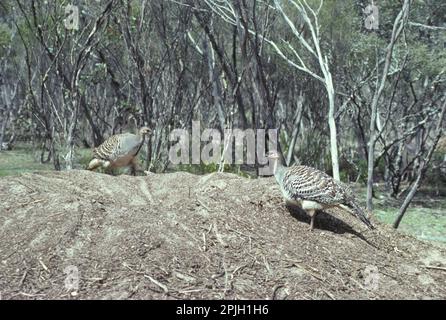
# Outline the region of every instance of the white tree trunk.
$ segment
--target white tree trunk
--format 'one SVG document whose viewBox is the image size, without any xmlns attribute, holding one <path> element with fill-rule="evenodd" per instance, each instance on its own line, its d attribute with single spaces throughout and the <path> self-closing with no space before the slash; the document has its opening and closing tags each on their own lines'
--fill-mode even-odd
<svg viewBox="0 0 446 320">
<path fill-rule="evenodd" d="M 340 181 L 339 164 L 338 150 L 337 141 L 337 131 L 335 119 L 335 105 L 334 101 L 335 99 L 335 95 L 333 85 L 331 81 L 331 74 L 329 74 L 330 78 L 327 82 L 327 91 L 329 102 L 329 110 L 328 119 L 330 134 L 330 151 L 332 164 L 333 178 L 336 180 Z"/>
<path fill-rule="evenodd" d="M 291 142 L 290 142 L 288 151 L 286 159 L 286 163 L 288 166 L 291 165 L 292 160 L 294 156 L 294 149 L 297 141 L 297 137 L 299 133 L 300 129 L 300 123 L 302 118 L 303 112 L 303 108 L 304 98 L 300 92 L 297 103 L 296 113 L 294 117 L 294 124 L 293 131 L 291 137 Z"/>
</svg>

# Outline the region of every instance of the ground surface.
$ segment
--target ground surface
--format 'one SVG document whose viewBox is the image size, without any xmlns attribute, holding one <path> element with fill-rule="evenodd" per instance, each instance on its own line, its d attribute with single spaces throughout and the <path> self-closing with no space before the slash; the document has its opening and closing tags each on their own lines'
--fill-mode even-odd
<svg viewBox="0 0 446 320">
<path fill-rule="evenodd" d="M 250 180 L 230 174 L 214 174 L 199 176 L 186 173 L 154 174 L 146 177 L 116 176 L 76 170 L 69 172 L 44 172 L 0 178 L 0 294 L 2 299 L 138 299 L 145 298 L 168 299 L 190 298 L 223 299 L 398 299 L 446 299 L 446 250 L 442 247 L 399 233 L 373 219 L 378 230 L 370 231 L 346 212 L 334 212 L 317 216 L 315 232 L 308 231 L 309 218 L 297 211 L 290 212 L 283 204 L 279 191 L 272 178 Z M 79 277 L 79 288 L 67 290 L 66 284 L 75 284 L 75 267 Z"/>
<path fill-rule="evenodd" d="M 446 245 L 446 186 L 444 178 L 435 182 L 426 179 L 425 183 L 417 193 L 399 227 L 399 231 L 413 235 L 420 239 L 432 241 Z M 20 143 L 15 145 L 13 150 L 0 152 L 0 176 L 13 176 L 23 173 L 52 170 L 54 166 L 50 163 L 40 164 L 41 151 L 33 149 L 31 145 L 26 143 Z M 374 200 L 375 207 L 374 214 L 376 218 L 385 223 L 391 225 L 397 216 L 398 210 L 404 200 L 404 195 L 397 199 L 389 198 L 389 191 L 385 189 L 384 184 L 377 184 L 374 189 L 376 196 Z M 184 165 L 168 168 L 170 172 L 185 171 L 196 174 L 204 174 L 216 171 L 218 167 L 209 165 L 210 166 Z M 74 168 L 79 169 L 86 168 L 92 157 L 92 149 L 78 148 L 76 154 Z M 361 202 L 365 203 L 366 190 L 364 185 L 357 185 L 356 190 Z M 233 172 L 245 177 L 249 177 L 251 173 L 228 167 L 225 171 Z M 127 169 L 116 170 L 115 174 L 128 173 Z M 60 165 L 64 165 L 62 158 Z M 403 188 L 409 187 L 405 184 Z M 65 153 L 61 151 L 61 156 Z"/>
</svg>

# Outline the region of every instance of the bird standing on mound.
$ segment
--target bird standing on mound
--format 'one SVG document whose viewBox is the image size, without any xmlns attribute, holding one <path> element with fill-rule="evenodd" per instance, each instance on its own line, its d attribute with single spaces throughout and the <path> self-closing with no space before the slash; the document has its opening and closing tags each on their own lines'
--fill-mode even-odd
<svg viewBox="0 0 446 320">
<path fill-rule="evenodd" d="M 126 133 L 113 135 L 107 139 L 98 147 L 93 150 L 94 157 L 90 162 L 87 168 L 89 170 L 94 170 L 99 167 L 103 167 L 105 169 L 109 169 L 121 167 L 131 166 L 131 173 L 136 176 L 136 169 L 137 165 L 136 161 L 136 157 L 144 142 L 145 138 L 151 131 L 151 129 L 147 127 L 142 127 L 137 134 Z"/>
<path fill-rule="evenodd" d="M 314 220 L 318 210 L 321 210 L 334 207 L 339 207 L 347 211 L 359 219 L 371 229 L 374 228 L 368 219 L 364 210 L 358 205 L 357 201 L 352 192 L 347 186 L 337 181 L 327 174 L 314 168 L 301 165 L 287 167 L 283 165 L 280 155 L 277 151 L 271 151 L 266 155 L 272 162 L 274 175 L 284 197 L 287 202 L 295 203 L 309 214 L 311 218 L 310 226 L 310 230 L 314 230 Z"/>
</svg>

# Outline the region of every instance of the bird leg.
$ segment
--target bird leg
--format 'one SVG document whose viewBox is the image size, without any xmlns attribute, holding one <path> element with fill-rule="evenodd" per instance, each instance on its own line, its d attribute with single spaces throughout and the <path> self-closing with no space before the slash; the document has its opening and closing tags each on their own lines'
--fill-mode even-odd
<svg viewBox="0 0 446 320">
<path fill-rule="evenodd" d="M 136 176 L 136 167 L 134 163 L 132 161 L 132 163 L 130 167 L 130 173 L 132 176 Z"/>
<path fill-rule="evenodd" d="M 314 221 L 317 214 L 317 210 L 313 209 L 307 211 L 311 218 L 310 225 L 310 231 L 313 231 L 314 227 Z"/>
<path fill-rule="evenodd" d="M 307 213 L 311 218 L 310 226 L 310 230 L 311 232 L 314 228 L 314 221 L 317 214 L 318 210 L 323 209 L 323 206 L 319 203 L 315 201 L 307 200 L 303 200 L 302 203 L 302 207 Z"/>
<path fill-rule="evenodd" d="M 131 175 L 136 176 L 136 173 L 138 168 L 138 164 L 136 158 L 136 157 L 132 159 L 130 163 L 130 171 Z"/>
</svg>

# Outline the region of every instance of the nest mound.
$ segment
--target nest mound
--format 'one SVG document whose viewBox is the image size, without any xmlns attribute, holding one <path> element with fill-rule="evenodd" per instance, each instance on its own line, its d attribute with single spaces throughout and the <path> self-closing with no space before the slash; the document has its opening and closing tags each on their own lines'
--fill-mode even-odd
<svg viewBox="0 0 446 320">
<path fill-rule="evenodd" d="M 285 299 L 446 299 L 446 250 L 397 232 L 373 220 L 378 229 L 371 231 L 346 212 L 330 212 L 318 215 L 314 232 L 309 231 L 309 218 L 304 213 L 285 207 L 278 188 L 272 178 L 246 179 L 235 175 L 218 173 L 200 176 L 180 172 L 168 174 L 152 174 L 144 177 L 112 176 L 86 171 L 73 170 L 65 172 L 46 172 L 0 178 L 0 296 L 4 299 Z M 78 280 L 72 282 L 74 269 Z"/>
</svg>

